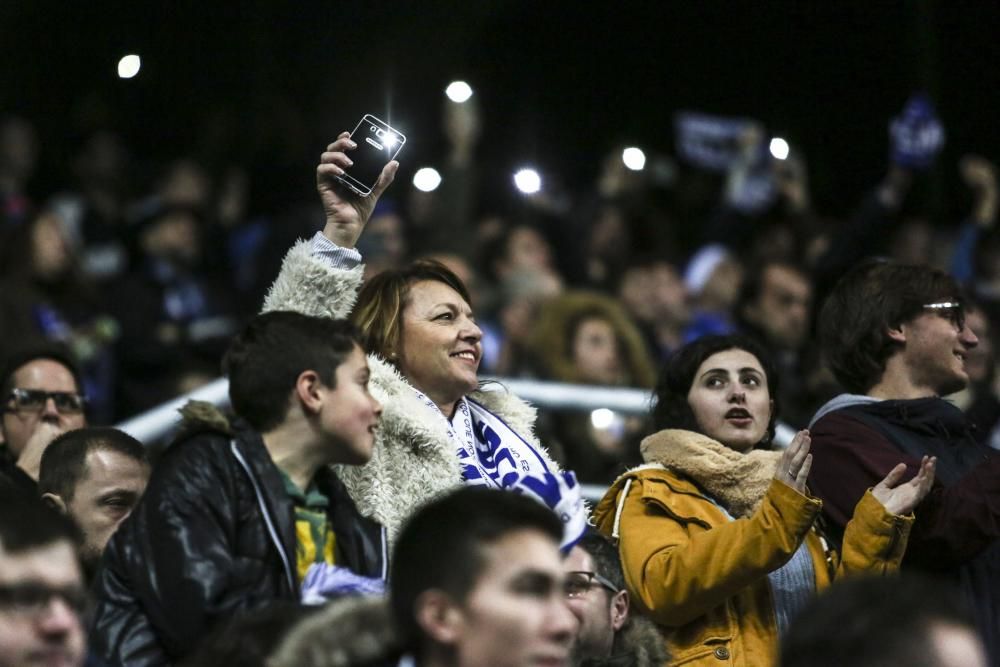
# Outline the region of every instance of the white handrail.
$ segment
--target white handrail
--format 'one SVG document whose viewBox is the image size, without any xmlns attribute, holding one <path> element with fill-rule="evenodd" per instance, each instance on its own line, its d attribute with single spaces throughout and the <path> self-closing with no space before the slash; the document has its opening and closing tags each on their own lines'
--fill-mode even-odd
<svg viewBox="0 0 1000 667">
<path fill-rule="evenodd" d="M 484 377 L 484 390 L 509 391 L 539 408 L 589 411 L 603 408 L 630 414 L 646 414 L 650 409 L 654 400 L 651 393 L 643 389 L 579 385 L 510 378 Z M 117 427 L 143 442 L 151 442 L 159 439 L 171 431 L 180 420 L 178 409 L 190 400 L 206 401 L 221 407 L 229 407 L 228 382 L 227 378 L 219 378 L 206 385 L 120 423 Z M 782 448 L 788 445 L 795 431 L 783 423 L 778 423 L 774 444 Z"/>
</svg>

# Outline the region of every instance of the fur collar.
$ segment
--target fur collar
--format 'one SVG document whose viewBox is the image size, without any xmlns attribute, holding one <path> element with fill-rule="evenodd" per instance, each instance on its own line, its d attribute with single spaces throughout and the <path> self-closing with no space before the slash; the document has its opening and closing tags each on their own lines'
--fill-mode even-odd
<svg viewBox="0 0 1000 667">
<path fill-rule="evenodd" d="M 363 515 L 376 519 L 387 528 L 390 542 L 394 541 L 404 519 L 419 505 L 462 484 L 461 470 L 454 446 L 448 435 L 448 424 L 438 411 L 430 407 L 418 398 L 412 387 L 393 365 L 374 355 L 368 356 L 371 373 L 371 391 L 384 407 L 372 458 L 365 466 L 336 466 L 336 471 Z M 551 468 L 558 469 L 534 435 L 535 409 L 503 388 L 491 388 L 474 392 L 469 396 L 500 417 L 543 455 Z"/>
<path fill-rule="evenodd" d="M 648 463 L 656 463 L 691 479 L 722 505 L 735 517 L 743 517 L 751 515 L 761 502 L 772 481 L 781 452 L 754 450 L 744 454 L 731 449 L 708 437 L 691 431 L 668 429 L 649 436 L 643 440 L 640 447 L 644 460 Z"/>
</svg>

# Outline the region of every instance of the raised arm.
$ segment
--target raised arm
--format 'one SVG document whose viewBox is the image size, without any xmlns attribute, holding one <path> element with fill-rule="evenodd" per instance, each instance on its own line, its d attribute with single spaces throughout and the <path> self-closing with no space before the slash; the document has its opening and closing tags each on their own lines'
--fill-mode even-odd
<svg viewBox="0 0 1000 667">
<path fill-rule="evenodd" d="M 317 188 L 324 210 L 326 221 L 322 232 L 309 241 L 299 241 L 287 252 L 280 272 L 265 298 L 262 311 L 288 310 L 319 317 L 344 318 L 350 314 L 362 281 L 361 256 L 354 248 L 379 198 L 394 178 L 398 165 L 396 161 L 389 162 L 384 168 L 371 194 L 366 197 L 357 196 L 335 178 L 351 165 L 350 152 L 356 146 L 345 131 L 322 153 L 316 174 Z"/>
</svg>

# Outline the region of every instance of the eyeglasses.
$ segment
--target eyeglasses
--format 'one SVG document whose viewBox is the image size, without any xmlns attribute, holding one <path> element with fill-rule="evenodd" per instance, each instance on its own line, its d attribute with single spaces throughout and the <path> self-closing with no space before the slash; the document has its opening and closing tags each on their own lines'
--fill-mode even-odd
<svg viewBox="0 0 1000 667">
<path fill-rule="evenodd" d="M 25 616 L 40 617 L 49 609 L 52 599 L 57 596 L 76 614 L 83 615 L 87 606 L 87 598 L 86 591 L 79 587 L 74 586 L 59 588 L 50 587 L 37 583 L 24 583 L 7 586 L 0 586 L 0 612 L 6 612 Z"/>
<path fill-rule="evenodd" d="M 609 590 L 613 593 L 618 593 L 620 589 L 607 579 L 594 572 L 582 571 L 575 571 L 567 573 L 564 585 L 565 596 L 569 598 L 579 598 L 585 596 L 596 584 Z"/>
<path fill-rule="evenodd" d="M 52 399 L 57 411 L 63 414 L 77 414 L 82 412 L 86 404 L 86 398 L 79 393 L 58 391 L 52 392 L 41 390 L 14 388 L 8 396 L 6 411 L 15 412 L 41 412 L 50 398 Z"/>
<path fill-rule="evenodd" d="M 959 302 L 948 301 L 929 304 L 925 304 L 921 307 L 949 320 L 956 328 L 960 333 L 965 327 L 965 310 L 963 305 Z"/>
</svg>

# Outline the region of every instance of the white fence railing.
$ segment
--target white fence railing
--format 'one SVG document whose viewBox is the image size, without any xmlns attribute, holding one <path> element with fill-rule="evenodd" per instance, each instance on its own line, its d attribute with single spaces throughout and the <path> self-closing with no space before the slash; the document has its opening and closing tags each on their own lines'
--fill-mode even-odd
<svg viewBox="0 0 1000 667">
<path fill-rule="evenodd" d="M 633 388 L 615 388 L 557 383 L 522 379 L 485 377 L 486 390 L 491 390 L 490 383 L 502 385 L 494 390 L 508 390 L 539 408 L 590 411 L 603 408 L 629 414 L 643 414 L 648 412 L 652 406 L 653 398 L 650 392 Z M 220 378 L 202 387 L 178 397 L 121 423 L 117 427 L 143 442 L 152 442 L 161 439 L 175 428 L 181 418 L 177 410 L 190 400 L 206 401 L 221 407 L 229 407 L 228 379 Z M 794 434 L 794 429 L 779 422 L 775 437 L 775 444 L 779 447 L 786 447 Z M 604 487 L 592 485 L 583 485 L 584 496 L 592 502 L 597 500 L 604 494 Z"/>
</svg>

